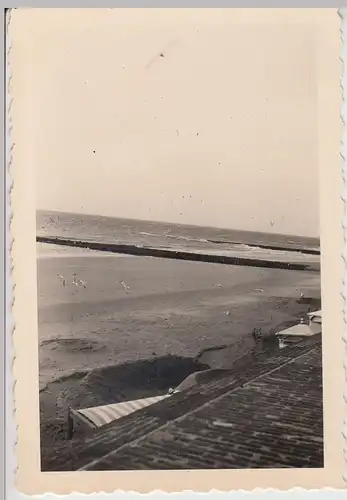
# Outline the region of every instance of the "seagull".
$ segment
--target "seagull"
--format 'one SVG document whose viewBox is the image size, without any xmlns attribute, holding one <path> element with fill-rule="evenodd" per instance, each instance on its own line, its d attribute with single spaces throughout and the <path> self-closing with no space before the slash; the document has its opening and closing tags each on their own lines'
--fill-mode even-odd
<svg viewBox="0 0 347 500">
<path fill-rule="evenodd" d="M 85 281 L 77 279 L 76 281 L 76 274 L 73 274 L 73 278 L 72 282 L 75 286 L 79 286 L 80 285 L 84 287 L 85 289 L 87 285 Z"/>
<path fill-rule="evenodd" d="M 85 289 L 87 285 L 85 281 L 81 280 L 78 280 L 78 284 L 82 285 Z"/>
<path fill-rule="evenodd" d="M 124 281 L 119 282 L 121 283 L 124 288 L 126 292 L 127 293 L 131 293 L 129 292 L 130 286 L 126 285 Z"/>
<path fill-rule="evenodd" d="M 59 277 L 62 281 L 63 286 L 67 285 L 66 284 L 66 281 L 64 277 L 62 275 L 58 274 L 57 273 L 58 279 Z"/>
</svg>

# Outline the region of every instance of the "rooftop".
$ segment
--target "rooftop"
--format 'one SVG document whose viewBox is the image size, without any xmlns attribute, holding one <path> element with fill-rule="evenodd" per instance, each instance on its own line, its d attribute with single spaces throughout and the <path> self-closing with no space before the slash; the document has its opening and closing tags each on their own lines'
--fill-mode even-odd
<svg viewBox="0 0 347 500">
<path fill-rule="evenodd" d="M 43 470 L 112 470 L 169 469 L 248 468 L 282 468 L 323 467 L 322 351 L 320 335 L 314 335 L 294 345 L 286 347 L 267 359 L 260 356 L 242 369 L 214 370 L 202 382 L 153 405 L 107 425 L 85 437 L 67 442 L 51 456 L 44 459 Z"/>
</svg>

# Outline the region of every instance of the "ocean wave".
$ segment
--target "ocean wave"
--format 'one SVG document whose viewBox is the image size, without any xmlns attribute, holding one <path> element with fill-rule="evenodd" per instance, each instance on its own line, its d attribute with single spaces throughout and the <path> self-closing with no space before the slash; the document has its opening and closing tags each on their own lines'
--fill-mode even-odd
<svg viewBox="0 0 347 500">
<path fill-rule="evenodd" d="M 206 239 L 202 238 L 194 238 L 185 236 L 171 235 L 167 234 L 166 233 L 165 238 L 170 238 L 179 240 L 183 240 L 187 241 L 205 243 L 210 243 L 210 241 Z"/>
<path fill-rule="evenodd" d="M 142 231 L 138 233 L 138 234 L 146 236 L 157 237 L 162 237 L 158 234 L 152 233 Z"/>
<path fill-rule="evenodd" d="M 174 246 L 179 242 L 185 242 L 188 248 L 195 245 L 200 247 L 212 245 L 216 248 L 231 249 L 237 247 L 241 249 L 262 248 L 270 250 L 299 251 L 306 253 L 319 254 L 319 238 L 298 237 L 290 235 L 278 235 L 248 231 L 184 225 L 161 222 L 121 219 L 92 215 L 42 211 L 37 211 L 37 236 L 64 237 L 68 236 L 73 239 L 90 240 L 128 245 L 139 244 L 149 245 L 153 244 L 160 245 L 169 242 Z"/>
</svg>

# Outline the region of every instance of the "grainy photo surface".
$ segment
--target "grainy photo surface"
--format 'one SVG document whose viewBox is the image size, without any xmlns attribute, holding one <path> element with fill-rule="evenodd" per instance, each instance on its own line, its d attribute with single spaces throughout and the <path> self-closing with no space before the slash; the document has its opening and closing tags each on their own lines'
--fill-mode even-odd
<svg viewBox="0 0 347 500">
<path fill-rule="evenodd" d="M 34 296 L 37 352 L 35 402 L 39 475 L 49 472 L 233 470 L 263 471 L 312 470 L 318 475 L 333 463 L 327 454 L 328 403 L 323 400 L 325 336 L 334 334 L 328 328 L 330 303 L 322 286 L 322 268 L 333 277 L 336 270 L 321 258 L 325 218 L 321 202 L 325 179 L 320 160 L 323 116 L 319 104 L 323 94 L 321 83 L 328 70 L 319 55 L 336 53 L 323 39 L 324 27 L 317 11 L 284 11 L 276 16 L 273 11 L 155 9 L 35 10 L 13 13 L 12 25 L 22 36 L 22 45 L 14 43 L 13 64 L 17 71 L 17 88 L 22 92 L 21 111 L 29 113 L 31 122 L 16 123 L 30 165 L 34 168 L 31 215 L 26 219 L 32 230 Z M 16 165 L 18 179 L 22 159 Z"/>
<path fill-rule="evenodd" d="M 77 214 L 38 213 L 38 302 L 40 377 L 40 419 L 42 466 L 43 470 L 110 469 L 301 467 L 323 467 L 323 427 L 320 287 L 318 241 L 293 238 L 299 248 L 290 249 L 292 236 L 280 238 L 268 233 L 254 233 Z M 268 250 L 268 246 L 279 246 L 282 250 Z"/>
</svg>

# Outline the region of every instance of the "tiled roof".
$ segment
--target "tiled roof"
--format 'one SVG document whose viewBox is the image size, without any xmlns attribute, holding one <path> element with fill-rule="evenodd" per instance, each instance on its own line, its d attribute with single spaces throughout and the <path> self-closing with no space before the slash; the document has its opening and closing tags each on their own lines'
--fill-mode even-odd
<svg viewBox="0 0 347 500">
<path fill-rule="evenodd" d="M 120 420 L 107 425 L 87 438 L 74 440 L 45 462 L 45 470 L 96 470 L 153 469 L 291 467 L 323 467 L 322 359 L 320 336 L 315 336 L 283 349 L 268 359 L 257 359 L 243 370 L 227 370 L 202 385 L 194 387 Z"/>
</svg>

